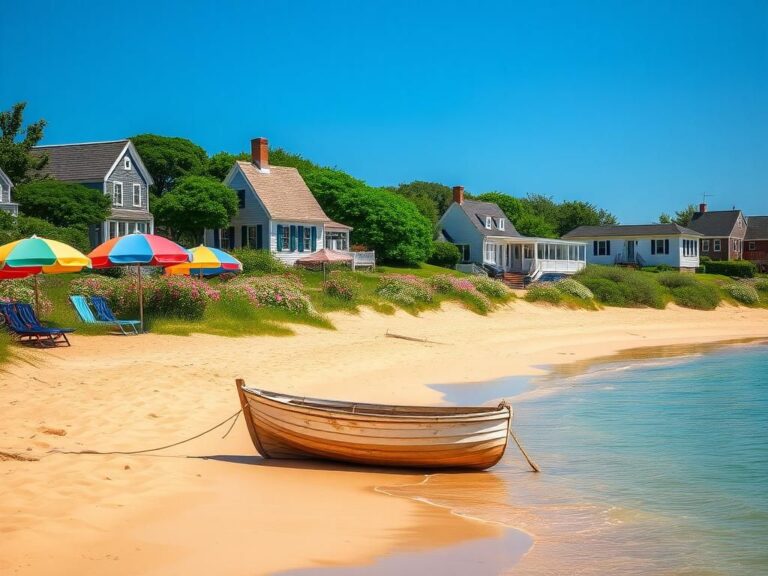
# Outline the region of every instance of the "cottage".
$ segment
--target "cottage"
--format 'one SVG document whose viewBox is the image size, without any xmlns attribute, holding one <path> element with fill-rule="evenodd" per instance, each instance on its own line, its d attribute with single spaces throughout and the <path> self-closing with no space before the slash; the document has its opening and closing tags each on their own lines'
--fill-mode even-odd
<svg viewBox="0 0 768 576">
<path fill-rule="evenodd" d="M 575 241 L 525 237 L 518 232 L 497 204 L 464 199 L 464 188 L 456 185 L 453 189 L 453 202 L 438 223 L 440 233 L 444 239 L 456 245 L 461 252 L 461 264 L 487 265 L 501 268 L 505 274 L 505 279 L 511 284 L 520 286 L 523 277 L 534 281 L 544 272 L 574 274 L 585 266 L 586 243 Z"/>
<path fill-rule="evenodd" d="M 346 252 L 350 247 L 349 238 L 352 228 L 329 219 L 295 168 L 270 165 L 267 138 L 256 138 L 251 141 L 251 161 L 236 161 L 223 182 L 238 193 L 239 209 L 227 228 L 205 231 L 205 244 L 226 249 L 245 247 L 270 250 L 279 259 L 291 265 L 298 259 L 323 248 Z"/>
<path fill-rule="evenodd" d="M 694 271 L 699 265 L 699 240 L 702 234 L 670 222 L 669 224 L 595 226 L 581 226 L 564 235 L 564 238 L 581 240 L 588 243 L 587 262 L 594 264 L 611 265 L 615 264 L 641 267 L 665 265 L 684 271 Z"/>
<path fill-rule="evenodd" d="M 14 216 L 18 216 L 18 204 L 12 202 L 11 192 L 13 188 L 13 183 L 0 167 L 0 211 L 7 212 Z"/>
<path fill-rule="evenodd" d="M 702 235 L 700 250 L 701 256 L 706 256 L 713 260 L 742 260 L 744 250 L 743 245 L 747 230 L 747 224 L 746 219 L 740 210 L 714 211 L 708 211 L 706 203 L 701 203 L 698 212 L 694 213 L 688 227 Z"/>
<path fill-rule="evenodd" d="M 154 183 L 131 140 L 124 139 L 112 141 L 34 147 L 32 152 L 37 155 L 44 155 L 49 157 L 43 173 L 61 181 L 74 182 L 102 191 L 112 199 L 111 213 L 105 222 L 90 227 L 89 238 L 93 246 L 115 237 L 123 236 L 136 231 L 150 233 L 154 232 L 154 219 L 149 210 L 149 187 Z"/>
<path fill-rule="evenodd" d="M 744 240 L 746 245 L 744 252 L 744 259 L 751 261 L 757 265 L 760 270 L 764 271 L 768 271 L 768 216 L 751 216 L 747 218 L 747 232 Z"/>
</svg>

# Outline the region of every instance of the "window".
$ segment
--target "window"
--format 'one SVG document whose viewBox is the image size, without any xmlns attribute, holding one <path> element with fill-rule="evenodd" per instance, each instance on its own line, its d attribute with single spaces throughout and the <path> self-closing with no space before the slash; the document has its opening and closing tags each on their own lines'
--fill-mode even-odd
<svg viewBox="0 0 768 576">
<path fill-rule="evenodd" d="M 714 245 L 714 251 L 717 252 L 721 252 L 721 241 L 720 239 L 716 239 L 713 243 Z"/>
<path fill-rule="evenodd" d="M 579 246 L 578 248 L 579 260 L 581 261 L 585 261 L 586 259 L 585 252 L 586 254 L 586 246 Z"/>
<path fill-rule="evenodd" d="M 523 254 L 524 258 L 529 259 L 533 259 L 533 246 L 531 245 L 524 245 L 524 252 Z"/>
<path fill-rule="evenodd" d="M 121 222 L 118 222 L 118 236 L 125 236 L 129 233 L 128 222 L 123 221 L 119 221 Z"/>
<path fill-rule="evenodd" d="M 290 251 L 290 226 L 282 226 L 282 238 L 277 240 L 281 241 L 281 250 Z"/>
<path fill-rule="evenodd" d="M 739 249 L 739 244 L 737 239 L 734 239 L 733 242 L 733 249 L 734 251 L 738 251 Z"/>
<path fill-rule="evenodd" d="M 492 217 L 488 216 L 487 216 L 485 220 L 485 225 L 486 229 L 492 229 Z"/>
<path fill-rule="evenodd" d="M 118 231 L 117 222 L 115 221 L 110 221 L 109 220 L 108 225 L 109 239 L 114 238 L 118 236 Z"/>
<path fill-rule="evenodd" d="M 496 245 L 492 243 L 487 243 L 485 247 L 485 262 L 496 263 Z"/>
<path fill-rule="evenodd" d="M 144 233 L 144 234 L 148 233 L 147 226 L 147 222 L 138 222 L 137 224 L 137 228 L 140 233 Z"/>
<path fill-rule="evenodd" d="M 652 239 L 651 242 L 651 255 L 662 254 L 669 254 L 669 239 Z"/>
<path fill-rule="evenodd" d="M 537 256 L 539 260 L 543 260 L 546 259 L 546 245 L 544 244 L 538 244 L 537 247 Z"/>
<path fill-rule="evenodd" d="M 303 229 L 303 251 L 313 251 L 313 248 L 311 244 L 311 234 L 312 228 L 305 226 Z"/>
<path fill-rule="evenodd" d="M 9 203 L 10 201 L 10 189 L 6 190 L 0 184 L 0 203 Z"/>
<path fill-rule="evenodd" d="M 224 249 L 230 249 L 234 247 L 234 239 L 233 235 L 234 229 L 232 228 L 221 228 L 220 231 L 220 247 Z"/>
<path fill-rule="evenodd" d="M 242 190 L 238 190 L 236 191 L 238 198 L 238 208 L 241 209 L 245 208 L 245 191 L 244 189 Z"/>
<path fill-rule="evenodd" d="M 133 206 L 140 207 L 141 205 L 141 185 L 134 183 L 132 186 L 132 196 Z"/>
<path fill-rule="evenodd" d="M 748 249 L 751 251 L 755 251 L 756 249 L 756 244 L 754 241 L 750 241 L 748 244 Z"/>
<path fill-rule="evenodd" d="M 467 263 L 471 261 L 470 256 L 470 245 L 466 244 L 458 244 L 456 245 L 460 252 L 461 256 L 461 263 Z"/>
<path fill-rule="evenodd" d="M 113 182 L 113 206 L 123 206 L 123 184 L 120 182 Z"/>
<path fill-rule="evenodd" d="M 602 241 L 593 241 L 593 256 L 601 256 L 610 255 L 610 240 L 604 240 Z"/>
<path fill-rule="evenodd" d="M 258 248 L 258 241 L 259 237 L 258 230 L 257 226 L 248 226 L 246 234 L 247 234 L 246 241 L 248 247 L 253 248 Z"/>
<path fill-rule="evenodd" d="M 709 252 L 710 248 L 710 241 L 707 239 L 703 240 L 702 241 L 702 251 L 705 252 Z"/>
<path fill-rule="evenodd" d="M 127 170 L 131 170 L 131 161 L 130 157 L 126 156 L 124 159 L 124 169 Z"/>
<path fill-rule="evenodd" d="M 503 218 L 499 218 L 498 222 L 498 226 L 499 230 L 504 231 L 505 229 L 505 219 Z"/>
</svg>

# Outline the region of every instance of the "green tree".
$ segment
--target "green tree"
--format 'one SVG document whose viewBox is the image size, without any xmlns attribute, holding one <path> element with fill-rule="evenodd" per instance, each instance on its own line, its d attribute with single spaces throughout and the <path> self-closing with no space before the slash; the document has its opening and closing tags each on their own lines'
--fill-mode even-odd
<svg viewBox="0 0 768 576">
<path fill-rule="evenodd" d="M 694 204 L 690 204 L 681 210 L 675 212 L 674 218 L 667 213 L 662 213 L 659 217 L 659 223 L 675 223 L 681 226 L 685 227 L 689 226 L 694 214 L 697 212 L 697 208 Z"/>
<path fill-rule="evenodd" d="M 489 192 L 477 196 L 475 200 L 496 203 L 505 214 L 509 221 L 521 235 L 544 238 L 552 238 L 557 236 L 557 228 L 541 216 L 535 213 L 526 199 L 517 198 L 501 192 Z"/>
<path fill-rule="evenodd" d="M 46 156 L 35 156 L 30 153 L 31 149 L 38 144 L 43 137 L 43 132 L 47 122 L 43 118 L 26 126 L 23 137 L 19 140 L 22 130 L 24 110 L 26 106 L 25 101 L 12 105 L 10 110 L 0 112 L 0 167 L 16 186 L 36 178 L 36 171 L 43 169 L 48 160 Z"/>
<path fill-rule="evenodd" d="M 90 225 L 104 221 L 109 216 L 111 203 L 110 198 L 99 189 L 89 188 L 80 184 L 60 181 L 51 179 L 30 182 L 16 187 L 14 191 L 14 200 L 19 203 L 20 210 L 24 215 L 39 218 L 47 221 L 56 226 L 65 227 L 77 227 L 85 229 Z"/>
<path fill-rule="evenodd" d="M 392 188 L 392 191 L 413 201 L 424 215 L 436 224 L 452 202 L 452 191 L 450 187 L 438 183 L 422 181 L 415 181 L 408 183 L 404 183 Z"/>
<path fill-rule="evenodd" d="M 561 236 L 580 226 L 595 226 L 612 225 L 617 223 L 617 219 L 613 215 L 606 211 L 598 208 L 589 202 L 579 201 L 566 201 L 557 206 L 558 224 L 558 234 Z"/>
<path fill-rule="evenodd" d="M 208 159 L 207 154 L 203 148 L 184 138 L 162 136 L 153 134 L 141 134 L 130 138 L 135 146 L 154 181 L 152 189 L 153 194 L 160 196 L 174 187 L 175 182 L 179 179 L 191 175 L 204 175 Z"/>
<path fill-rule="evenodd" d="M 223 181 L 236 161 L 250 161 L 250 155 L 246 151 L 236 155 L 226 152 L 220 152 L 208 158 L 205 170 L 205 174 L 219 181 Z"/>
<path fill-rule="evenodd" d="M 42 219 L 21 215 L 15 218 L 0 210 L 0 245 L 34 235 L 66 243 L 86 254 L 90 249 L 88 235 L 82 228 L 57 226 Z"/>
<path fill-rule="evenodd" d="M 185 237 L 196 244 L 202 241 L 204 229 L 213 229 L 227 227 L 238 209 L 238 197 L 234 190 L 221 183 L 205 176 L 187 176 L 178 180 L 174 188 L 155 201 L 152 210 L 158 224 L 168 228 L 174 240 L 178 241 Z"/>
</svg>

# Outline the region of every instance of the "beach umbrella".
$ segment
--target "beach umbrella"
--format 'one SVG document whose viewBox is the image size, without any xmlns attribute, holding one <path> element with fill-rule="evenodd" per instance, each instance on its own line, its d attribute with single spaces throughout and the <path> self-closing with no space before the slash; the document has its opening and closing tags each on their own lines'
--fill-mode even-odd
<svg viewBox="0 0 768 576">
<path fill-rule="evenodd" d="M 166 267 L 189 261 L 190 256 L 188 252 L 182 247 L 169 239 L 154 235 L 135 232 L 134 233 L 111 239 L 92 250 L 89 255 L 94 268 L 107 268 L 117 266 L 136 266 L 137 270 L 140 323 L 143 332 L 143 296 L 141 266 L 159 266 Z"/>
<path fill-rule="evenodd" d="M 193 271 L 197 272 L 201 276 L 208 276 L 221 274 L 226 272 L 230 272 L 234 273 L 242 271 L 242 263 L 231 255 L 219 249 L 201 245 L 188 251 L 190 255 L 190 261 L 179 264 L 166 268 L 166 273 L 172 275 L 190 275 Z"/>
<path fill-rule="evenodd" d="M 38 275 L 78 272 L 84 267 L 91 267 L 91 261 L 88 257 L 69 245 L 57 241 L 34 236 L 19 240 L 0 246 L 0 279 L 19 278 L 34 276 L 35 284 L 35 309 L 39 314 L 39 290 Z"/>
<path fill-rule="evenodd" d="M 349 263 L 353 261 L 353 257 L 347 254 L 324 248 L 304 257 L 296 260 L 296 265 L 308 268 L 322 267 L 324 279 L 325 277 L 326 265 L 338 263 Z"/>
</svg>

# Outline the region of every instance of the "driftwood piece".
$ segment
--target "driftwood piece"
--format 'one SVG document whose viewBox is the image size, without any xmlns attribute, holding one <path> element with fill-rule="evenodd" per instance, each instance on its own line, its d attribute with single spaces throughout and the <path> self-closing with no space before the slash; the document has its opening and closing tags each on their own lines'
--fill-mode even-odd
<svg viewBox="0 0 768 576">
<path fill-rule="evenodd" d="M 388 330 L 384 335 L 389 338 L 393 338 L 422 343 L 439 344 L 444 344 L 443 342 L 438 342 L 423 338 L 419 338 L 402 335 L 391 333 Z"/>
</svg>

